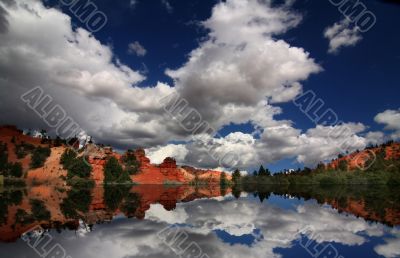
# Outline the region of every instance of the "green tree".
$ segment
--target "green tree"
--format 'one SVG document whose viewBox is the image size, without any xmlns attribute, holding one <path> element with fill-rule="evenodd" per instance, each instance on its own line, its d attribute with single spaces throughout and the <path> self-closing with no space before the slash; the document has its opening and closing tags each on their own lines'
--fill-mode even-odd
<svg viewBox="0 0 400 258">
<path fill-rule="evenodd" d="M 69 165 L 68 169 L 68 173 L 67 177 L 70 179 L 74 177 L 85 178 L 89 178 L 92 170 L 92 167 L 85 161 L 83 157 L 79 157 L 79 158 L 73 160 L 73 162 Z"/>
<path fill-rule="evenodd" d="M 46 221 L 50 220 L 51 215 L 49 211 L 47 209 L 43 201 L 35 199 L 31 199 L 30 201 L 32 212 L 33 217 L 38 221 Z"/>
<path fill-rule="evenodd" d="M 237 169 L 233 172 L 232 176 L 232 180 L 234 183 L 235 184 L 240 184 L 241 182 L 241 175 L 239 170 Z"/>
<path fill-rule="evenodd" d="M 60 164 L 62 164 L 64 168 L 64 169 L 68 169 L 74 162 L 77 156 L 76 152 L 73 150 L 68 148 L 68 149 L 65 150 L 60 159 Z"/>
<path fill-rule="evenodd" d="M 105 183 L 118 183 L 131 182 L 131 180 L 129 174 L 122 167 L 119 162 L 115 157 L 112 157 L 108 159 L 104 168 Z"/>
</svg>

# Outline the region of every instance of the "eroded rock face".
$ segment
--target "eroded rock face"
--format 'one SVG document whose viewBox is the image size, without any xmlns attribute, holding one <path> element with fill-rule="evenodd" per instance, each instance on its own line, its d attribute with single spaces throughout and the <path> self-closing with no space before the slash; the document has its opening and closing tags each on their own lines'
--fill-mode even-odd
<svg viewBox="0 0 400 258">
<path fill-rule="evenodd" d="M 136 150 L 135 150 L 134 154 L 136 157 L 136 158 L 140 164 L 140 168 L 142 169 L 151 168 L 150 159 L 145 156 L 145 152 L 144 149 L 138 149 Z"/>
<path fill-rule="evenodd" d="M 178 179 L 177 177 L 180 171 L 178 171 L 175 159 L 168 157 L 164 159 L 163 163 L 160 164 L 159 167 L 162 174 L 166 176 L 170 176 L 175 177 Z"/>
</svg>

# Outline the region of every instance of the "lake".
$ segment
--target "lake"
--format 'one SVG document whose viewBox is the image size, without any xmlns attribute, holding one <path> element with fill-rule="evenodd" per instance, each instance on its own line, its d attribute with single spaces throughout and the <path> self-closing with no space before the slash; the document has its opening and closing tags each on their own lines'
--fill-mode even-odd
<svg viewBox="0 0 400 258">
<path fill-rule="evenodd" d="M 20 189 L 2 189 L 0 200 L 0 257 L 22 258 L 47 257 L 95 258 L 168 257 L 245 257 L 320 258 L 343 257 L 400 257 L 400 190 L 383 187 L 341 186 L 332 187 L 300 186 L 295 188 L 266 186 L 261 189 L 249 186 L 231 189 L 217 186 L 194 187 L 188 186 L 116 186 L 66 189 L 43 185 Z"/>
</svg>

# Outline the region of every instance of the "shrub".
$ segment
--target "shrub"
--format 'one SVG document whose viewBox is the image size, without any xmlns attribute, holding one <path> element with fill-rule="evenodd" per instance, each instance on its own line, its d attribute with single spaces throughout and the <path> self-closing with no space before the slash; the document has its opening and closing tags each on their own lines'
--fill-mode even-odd
<svg viewBox="0 0 400 258">
<path fill-rule="evenodd" d="M 10 176 L 19 178 L 22 177 L 23 173 L 22 164 L 19 162 L 15 162 L 17 163 L 10 164 L 9 167 L 9 174 Z"/>
<path fill-rule="evenodd" d="M 51 153 L 51 152 L 50 148 L 46 147 L 37 147 L 33 152 L 31 163 L 31 168 L 39 168 L 43 166 L 48 156 L 49 157 Z"/>
<path fill-rule="evenodd" d="M 43 201 L 42 201 L 35 199 L 31 199 L 30 202 L 32 209 L 32 214 L 34 218 L 38 221 L 47 221 L 50 219 L 51 215 L 50 213 L 45 206 Z"/>
</svg>

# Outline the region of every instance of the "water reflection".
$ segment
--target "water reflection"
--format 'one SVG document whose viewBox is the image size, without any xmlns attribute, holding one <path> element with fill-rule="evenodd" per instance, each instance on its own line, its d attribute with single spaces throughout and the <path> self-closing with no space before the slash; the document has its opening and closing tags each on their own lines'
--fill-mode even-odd
<svg viewBox="0 0 400 258">
<path fill-rule="evenodd" d="M 400 257 L 400 238 L 399 234 L 400 214 L 399 190 L 384 188 L 367 189 L 359 187 L 343 188 L 323 188 L 307 186 L 296 188 L 266 187 L 260 190 L 249 186 L 244 188 L 222 189 L 218 187 L 194 188 L 187 186 L 168 187 L 162 186 L 109 187 L 88 189 L 56 189 L 49 186 L 40 186 L 22 190 L 2 191 L 0 201 L 0 252 L 1 257 L 8 257 L 11 252 L 13 257 L 38 257 L 30 247 L 19 238 L 25 232 L 36 225 L 48 229 L 56 242 L 61 244 L 71 257 L 178 257 L 174 250 L 168 247 L 156 234 L 170 225 L 175 225 L 186 232 L 189 240 L 201 246 L 203 256 L 216 257 L 336 257 L 334 252 L 329 254 L 327 246 L 331 244 L 342 257 Z M 315 253 L 311 253 L 304 248 L 306 244 Z"/>
</svg>

